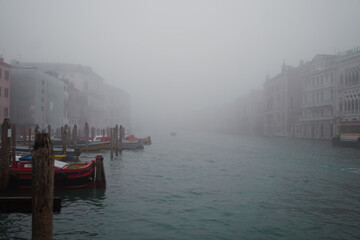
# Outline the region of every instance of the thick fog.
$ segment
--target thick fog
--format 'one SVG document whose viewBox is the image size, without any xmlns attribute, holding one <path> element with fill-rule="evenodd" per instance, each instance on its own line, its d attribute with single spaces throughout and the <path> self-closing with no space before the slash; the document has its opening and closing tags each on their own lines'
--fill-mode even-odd
<svg viewBox="0 0 360 240">
<path fill-rule="evenodd" d="M 267 74 L 271 76 L 278 74 L 284 61 L 289 65 L 298 66 L 301 60 L 310 61 L 317 53 L 334 54 L 360 45 L 360 1 L 356 0 L 276 0 L 220 1 L 200 0 L 110 1 L 106 0 L 98 1 L 34 1 L 0 0 L 0 52 L 7 63 L 14 59 L 22 62 L 44 62 L 71 63 L 89 66 L 109 83 L 127 91 L 131 95 L 132 119 L 136 125 L 159 125 L 172 123 L 177 118 L 177 123 L 190 118 L 195 112 L 233 102 L 235 99 L 253 89 L 261 88 Z"/>
</svg>

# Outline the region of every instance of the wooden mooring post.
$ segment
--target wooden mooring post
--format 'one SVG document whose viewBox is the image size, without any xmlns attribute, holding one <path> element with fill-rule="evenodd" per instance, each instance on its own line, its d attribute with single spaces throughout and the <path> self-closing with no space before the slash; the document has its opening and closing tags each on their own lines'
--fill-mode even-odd
<svg viewBox="0 0 360 240">
<path fill-rule="evenodd" d="M 95 182 L 97 187 L 106 187 L 106 181 L 105 172 L 103 164 L 103 156 L 99 155 L 97 155 L 96 158 L 96 175 Z"/>
<path fill-rule="evenodd" d="M 119 139 L 120 137 L 119 144 L 119 149 L 121 153 L 123 148 L 122 145 L 122 139 L 124 139 L 124 127 L 123 129 L 122 125 L 120 125 L 120 129 L 119 132 L 120 136 Z"/>
<path fill-rule="evenodd" d="M 67 131 L 68 129 L 66 124 L 64 127 L 61 127 L 61 132 L 62 148 L 63 153 L 65 156 L 67 149 Z"/>
<path fill-rule="evenodd" d="M 76 123 L 73 127 L 72 135 L 72 139 L 73 147 L 76 151 L 77 147 L 77 127 Z"/>
<path fill-rule="evenodd" d="M 116 125 L 114 131 L 114 133 L 115 137 L 114 135 L 115 147 L 115 156 L 118 157 L 119 153 L 119 148 L 118 139 L 119 133 L 118 134 L 119 130 L 119 129 L 118 125 Z"/>
<path fill-rule="evenodd" d="M 71 139 L 72 137 L 71 132 L 71 128 L 69 125 L 67 128 L 67 146 L 69 146 L 70 148 L 71 144 Z"/>
<path fill-rule="evenodd" d="M 110 129 L 110 158 L 113 159 L 114 157 L 114 146 L 113 148 L 114 144 L 114 137 L 113 137 L 114 135 L 113 130 L 115 129 L 111 128 Z"/>
<path fill-rule="evenodd" d="M 5 118 L 2 125 L 1 147 L 0 154 L 0 191 L 5 191 L 8 189 L 9 185 L 9 181 L 10 177 L 9 172 L 10 156 L 9 158 L 10 150 L 10 136 L 9 131 L 11 127 L 11 124 L 9 118 Z"/>
<path fill-rule="evenodd" d="M 54 184 L 54 159 L 52 143 L 47 133 L 38 133 L 35 137 L 35 141 L 33 154 L 32 173 L 32 239 L 53 239 L 53 206 Z"/>
</svg>

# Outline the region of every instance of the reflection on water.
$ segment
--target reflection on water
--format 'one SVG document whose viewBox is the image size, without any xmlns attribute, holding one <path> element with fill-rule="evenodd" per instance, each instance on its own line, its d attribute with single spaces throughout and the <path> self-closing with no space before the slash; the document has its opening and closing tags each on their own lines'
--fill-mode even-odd
<svg viewBox="0 0 360 240">
<path fill-rule="evenodd" d="M 98 234 L 98 230 L 93 230 L 102 222 L 97 222 L 96 220 L 104 207 L 103 202 L 105 198 L 106 189 L 102 188 L 90 187 L 91 188 L 64 190 L 55 190 L 54 197 L 61 197 L 61 212 L 53 214 L 54 239 L 75 239 L 70 237 L 79 234 L 82 236 L 94 236 Z M 31 214 L 14 213 L 12 214 L 0 214 L 0 239 L 31 239 L 32 218 Z M 18 189 L 6 193 L 2 193 L 2 196 L 31 196 L 32 194 L 31 189 L 22 190 Z M 83 219 L 84 221 L 89 227 L 87 231 L 83 230 L 79 231 L 76 227 L 85 223 L 78 223 L 79 219 Z M 95 220 L 90 222 L 89 219 Z"/>
<path fill-rule="evenodd" d="M 102 202 L 105 198 L 105 194 L 106 188 L 101 188 L 91 187 L 89 188 L 78 189 L 66 190 L 56 190 L 54 194 L 55 197 L 61 197 L 61 201 L 64 206 L 73 202 L 80 201 L 85 201 L 98 207 L 101 206 Z"/>
</svg>

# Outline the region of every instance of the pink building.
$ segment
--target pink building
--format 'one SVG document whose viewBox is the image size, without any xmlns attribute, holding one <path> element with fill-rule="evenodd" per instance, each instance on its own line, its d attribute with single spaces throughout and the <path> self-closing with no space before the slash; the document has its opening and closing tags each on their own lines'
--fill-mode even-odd
<svg viewBox="0 0 360 240">
<path fill-rule="evenodd" d="M 10 80 L 10 71 L 11 65 L 5 63 L 3 58 L 1 56 L 0 58 L 0 123 L 1 125 L 5 117 L 6 118 L 10 118 L 10 85 L 11 87 Z"/>
</svg>

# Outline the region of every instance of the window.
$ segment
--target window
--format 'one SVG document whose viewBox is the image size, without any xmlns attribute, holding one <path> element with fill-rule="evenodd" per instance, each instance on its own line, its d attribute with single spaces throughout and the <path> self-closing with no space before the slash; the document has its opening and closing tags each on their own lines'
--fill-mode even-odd
<svg viewBox="0 0 360 240">
<path fill-rule="evenodd" d="M 9 98 L 7 97 L 9 97 L 8 94 L 9 93 L 8 88 L 5 88 L 5 92 L 4 93 L 5 97 Z"/>
<path fill-rule="evenodd" d="M 2 70 L 0 68 L 0 80 L 2 76 Z"/>
<path fill-rule="evenodd" d="M 1 86 L 0 89 L 0 97 L 1 95 L 2 90 L 1 92 Z"/>
<path fill-rule="evenodd" d="M 5 80 L 9 80 L 9 71 L 5 71 Z"/>
<path fill-rule="evenodd" d="M 8 108 L 6 106 L 4 109 L 4 117 L 8 117 Z"/>
</svg>

